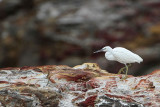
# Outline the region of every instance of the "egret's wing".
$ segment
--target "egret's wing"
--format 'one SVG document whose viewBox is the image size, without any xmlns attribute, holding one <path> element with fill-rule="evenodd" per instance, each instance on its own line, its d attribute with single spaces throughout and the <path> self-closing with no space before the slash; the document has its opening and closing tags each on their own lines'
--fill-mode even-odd
<svg viewBox="0 0 160 107">
<path fill-rule="evenodd" d="M 139 56 L 128 50 L 124 48 L 118 47 L 113 49 L 113 54 L 117 61 L 125 64 L 127 63 L 131 63 L 138 62 L 139 63 L 143 61 L 143 59 Z"/>
</svg>

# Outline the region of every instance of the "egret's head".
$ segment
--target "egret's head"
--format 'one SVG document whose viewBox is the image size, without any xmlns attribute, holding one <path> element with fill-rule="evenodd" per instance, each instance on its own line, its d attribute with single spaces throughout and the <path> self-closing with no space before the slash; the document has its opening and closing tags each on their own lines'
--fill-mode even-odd
<svg viewBox="0 0 160 107">
<path fill-rule="evenodd" d="M 105 52 L 110 51 L 108 50 L 112 48 L 110 46 L 106 46 L 104 47 L 103 48 L 99 50 L 94 52 L 95 53 L 101 52 Z"/>
</svg>

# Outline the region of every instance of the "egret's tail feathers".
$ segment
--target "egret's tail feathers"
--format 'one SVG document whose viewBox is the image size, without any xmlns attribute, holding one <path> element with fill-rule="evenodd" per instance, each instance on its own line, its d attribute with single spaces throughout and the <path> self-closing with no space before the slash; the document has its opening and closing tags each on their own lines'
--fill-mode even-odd
<svg viewBox="0 0 160 107">
<path fill-rule="evenodd" d="M 143 60 L 140 56 L 137 61 L 139 63 L 143 62 Z"/>
<path fill-rule="evenodd" d="M 135 58 L 136 60 L 134 61 L 138 63 L 143 62 L 143 60 L 140 56 L 135 54 Z"/>
</svg>

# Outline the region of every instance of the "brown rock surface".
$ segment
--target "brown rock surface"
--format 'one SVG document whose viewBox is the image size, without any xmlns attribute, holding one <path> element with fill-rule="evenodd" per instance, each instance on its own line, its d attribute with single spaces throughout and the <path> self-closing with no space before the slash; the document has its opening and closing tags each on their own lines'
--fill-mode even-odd
<svg viewBox="0 0 160 107">
<path fill-rule="evenodd" d="M 118 107 L 143 107 L 143 106 L 147 107 L 152 106 L 156 107 L 160 106 L 160 70 L 151 73 L 151 74 L 139 77 L 127 76 L 130 77 L 125 80 L 120 79 L 125 75 L 111 74 L 104 70 L 100 69 L 98 65 L 94 63 L 86 63 L 73 67 L 73 68 L 68 66 L 62 65 L 57 66 L 55 65 L 42 66 L 32 67 L 10 68 L 6 68 L 0 69 L 0 106 L 32 107 L 78 107 L 76 106 L 85 107 L 94 107 L 92 106 L 101 107 L 109 107 L 113 106 Z"/>
</svg>

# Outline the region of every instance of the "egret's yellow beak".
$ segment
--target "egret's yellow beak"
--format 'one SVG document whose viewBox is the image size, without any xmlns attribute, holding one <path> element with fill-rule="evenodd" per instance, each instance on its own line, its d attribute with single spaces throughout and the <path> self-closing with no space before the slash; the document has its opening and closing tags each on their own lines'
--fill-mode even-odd
<svg viewBox="0 0 160 107">
<path fill-rule="evenodd" d="M 99 50 L 94 52 L 94 53 L 103 52 L 105 50 L 103 49 Z"/>
</svg>

